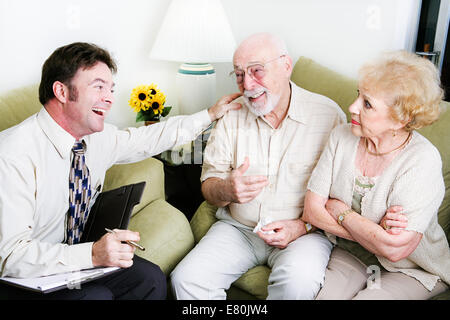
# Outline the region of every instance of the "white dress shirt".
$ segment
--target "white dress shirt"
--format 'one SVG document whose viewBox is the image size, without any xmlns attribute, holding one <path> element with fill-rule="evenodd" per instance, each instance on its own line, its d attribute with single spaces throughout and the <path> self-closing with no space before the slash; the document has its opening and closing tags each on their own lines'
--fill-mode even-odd
<svg viewBox="0 0 450 320">
<path fill-rule="evenodd" d="M 0 276 L 35 277 L 93 267 L 92 262 L 92 243 L 83 243 L 70 246 L 64 243 L 66 218 L 69 205 L 69 172 L 75 138 L 59 126 L 44 108 L 21 123 L 0 133 Z M 87 146 L 86 162 L 90 171 L 93 196 L 97 189 L 102 187 L 106 172 L 113 164 L 136 162 L 152 156 L 177 145 L 186 143 L 192 140 L 211 124 L 207 109 L 193 115 L 172 117 L 160 123 L 145 127 L 118 130 L 115 126 L 105 123 L 104 131 L 82 137 Z M 90 206 L 95 202 L 92 198 Z"/>
</svg>

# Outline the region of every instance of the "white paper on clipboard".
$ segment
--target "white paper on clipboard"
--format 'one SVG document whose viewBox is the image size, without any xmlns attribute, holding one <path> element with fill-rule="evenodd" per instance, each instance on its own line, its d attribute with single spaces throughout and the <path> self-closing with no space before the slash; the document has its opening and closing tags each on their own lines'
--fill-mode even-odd
<svg viewBox="0 0 450 320">
<path fill-rule="evenodd" d="M 0 279 L 3 283 L 8 284 L 25 289 L 38 292 L 47 293 L 66 288 L 71 289 L 76 289 L 83 283 L 97 279 L 119 270 L 119 267 L 101 267 L 99 268 L 86 269 L 84 270 L 64 273 L 47 276 L 31 278 L 24 278 L 2 277 Z"/>
</svg>

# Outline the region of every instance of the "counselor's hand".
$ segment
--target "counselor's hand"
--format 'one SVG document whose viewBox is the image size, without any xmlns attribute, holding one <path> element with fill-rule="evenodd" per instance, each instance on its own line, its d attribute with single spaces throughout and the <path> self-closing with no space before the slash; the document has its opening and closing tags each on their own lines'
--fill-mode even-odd
<svg viewBox="0 0 450 320">
<path fill-rule="evenodd" d="M 239 203 L 246 203 L 254 199 L 263 189 L 269 182 L 266 176 L 259 175 L 247 176 L 243 176 L 249 167 L 249 161 L 248 157 L 246 157 L 243 164 L 239 167 L 232 171 L 228 178 L 224 180 L 223 197 L 226 201 L 230 202 Z"/>
<path fill-rule="evenodd" d="M 94 242 L 92 249 L 92 260 L 94 267 L 99 266 L 117 266 L 123 268 L 127 268 L 132 266 L 135 249 L 134 247 L 126 243 L 121 243 L 127 241 L 139 241 L 140 239 L 139 233 L 127 230 L 113 229 L 114 233 L 107 233 L 101 237 L 99 241 Z"/>
<path fill-rule="evenodd" d="M 236 102 L 233 103 L 231 102 L 243 94 L 239 92 L 224 96 L 217 101 L 215 105 L 208 109 L 208 112 L 212 122 L 213 121 L 220 119 L 224 114 L 230 110 L 236 110 L 242 108 L 241 104 Z"/>
</svg>

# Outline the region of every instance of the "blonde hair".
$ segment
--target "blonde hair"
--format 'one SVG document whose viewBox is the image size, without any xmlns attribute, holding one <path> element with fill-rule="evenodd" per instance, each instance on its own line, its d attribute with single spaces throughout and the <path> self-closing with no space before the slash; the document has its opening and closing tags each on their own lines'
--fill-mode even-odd
<svg viewBox="0 0 450 320">
<path fill-rule="evenodd" d="M 439 117 L 440 113 L 440 103 L 445 93 L 441 87 L 439 73 L 435 66 L 428 60 L 406 51 L 396 51 L 383 54 L 375 60 L 364 65 L 359 72 L 359 86 L 366 91 L 382 97 L 387 105 L 391 107 L 391 117 L 395 121 L 406 123 L 405 130 L 410 131 L 429 125 L 436 121 Z"/>
</svg>

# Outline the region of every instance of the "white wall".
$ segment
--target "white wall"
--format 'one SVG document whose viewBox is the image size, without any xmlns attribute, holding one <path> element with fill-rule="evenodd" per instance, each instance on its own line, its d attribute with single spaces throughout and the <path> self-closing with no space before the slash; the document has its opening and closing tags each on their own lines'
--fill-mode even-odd
<svg viewBox="0 0 450 320">
<path fill-rule="evenodd" d="M 0 93 L 20 86 L 39 82 L 42 64 L 55 48 L 76 41 L 94 42 L 108 49 L 118 61 L 119 71 L 115 77 L 116 87 L 116 100 L 113 110 L 108 117 L 108 121 L 121 127 L 136 125 L 134 119 L 135 115 L 128 106 L 129 93 L 136 85 L 154 82 L 167 95 L 167 105 L 175 105 L 173 114 L 177 113 L 175 91 L 175 73 L 179 64 L 170 62 L 152 61 L 147 57 L 169 4 L 167 0 L 76 0 L 69 1 L 47 0 L 0 0 Z M 346 75 L 355 77 L 361 64 L 382 51 L 414 48 L 421 0 L 225 0 L 221 0 L 229 19 L 237 43 L 252 33 L 264 31 L 273 32 L 283 37 L 294 60 L 303 55 Z M 215 64 L 217 75 L 217 97 L 235 91 L 236 87 L 227 76 L 232 67 L 231 62 Z"/>
</svg>

